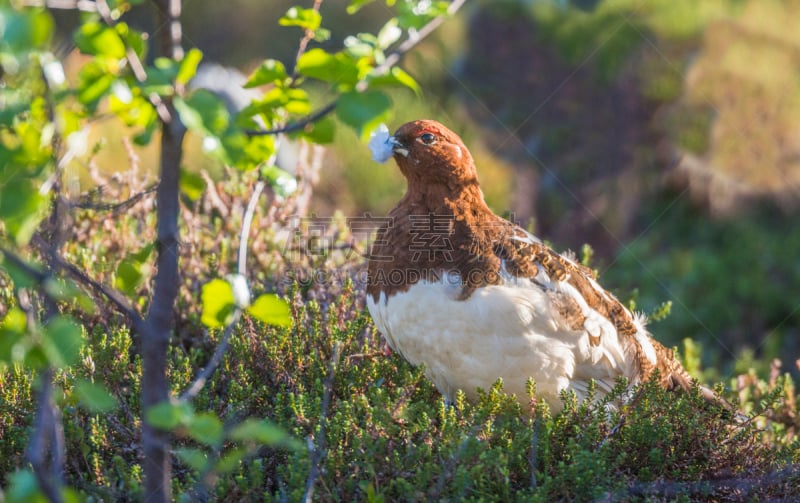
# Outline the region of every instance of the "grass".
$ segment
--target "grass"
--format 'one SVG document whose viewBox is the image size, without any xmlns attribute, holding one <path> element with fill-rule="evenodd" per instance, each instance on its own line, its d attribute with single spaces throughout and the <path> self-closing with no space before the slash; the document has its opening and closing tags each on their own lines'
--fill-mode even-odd
<svg viewBox="0 0 800 503">
<path fill-rule="evenodd" d="M 210 447 L 184 426 L 174 429 L 174 493 L 184 502 L 204 496 L 227 501 L 302 500 L 310 473 L 316 467 L 314 501 L 547 501 L 758 500 L 800 497 L 800 444 L 797 439 L 797 392 L 789 375 L 762 375 L 746 370 L 738 380 L 739 387 L 721 391 L 755 418 L 740 425 L 725 412 L 706 405 L 697 393 L 671 393 L 646 384 L 617 410 L 564 395 L 565 409 L 554 416 L 536 399 L 534 383 L 528 408 L 503 393 L 500 381 L 472 405 L 459 396 L 454 405 L 447 405 L 419 368 L 413 368 L 396 353 L 389 355 L 364 306 L 362 259 L 346 247 L 333 247 L 316 256 L 288 254 L 280 240 L 289 222 L 263 209 L 255 216 L 260 232 L 253 236 L 252 289 L 277 288 L 292 305 L 292 328 L 267 327 L 247 318 L 237 327 L 225 361 L 191 405 L 198 414 L 208 411 L 219 417 L 228 430 L 248 417 L 267 418 L 298 440 L 272 448 L 229 442 Z M 134 338 L 113 312 L 102 310 L 82 317 L 86 338 L 79 365 L 55 373 L 56 397 L 62 411 L 67 451 L 65 482 L 83 499 L 98 501 L 134 501 L 142 498 L 139 389 L 142 370 Z M 192 224 L 184 229 L 182 296 L 178 308 L 181 314 L 170 355 L 170 378 L 176 395 L 186 387 L 209 358 L 221 334 L 203 330 L 199 323 L 198 286 L 231 270 L 232 258 L 247 181 L 234 177 L 218 185 L 219 193 L 241 194 L 225 200 L 231 216 L 225 217 L 204 199 L 192 204 Z M 35 410 L 36 374 L 16 362 L 0 369 L 0 467 L 7 501 L 21 501 L 28 468 L 23 454 Z M 144 201 L 122 215 L 85 212 L 78 221 L 76 238 L 66 253 L 106 283 L 113 283 L 118 260 L 152 240 L 152 225 L 137 224 L 150 203 Z M 118 402 L 112 412 L 96 413 L 84 408 L 74 386 L 80 377 L 104 384 Z M 289 279 L 291 273 L 325 270 L 328 281 L 297 283 Z M 0 279 L 0 305 L 11 306 L 16 302 L 6 279 Z M 334 245 L 349 234 L 335 221 L 328 229 Z M 145 277 L 133 299 L 145 306 L 150 284 Z M 622 383 L 610 399 L 620 398 L 626 391 Z"/>
</svg>

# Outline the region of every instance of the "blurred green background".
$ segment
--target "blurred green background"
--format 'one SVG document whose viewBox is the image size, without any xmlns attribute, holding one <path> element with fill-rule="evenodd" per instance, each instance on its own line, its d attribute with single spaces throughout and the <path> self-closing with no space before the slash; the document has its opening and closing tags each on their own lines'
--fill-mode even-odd
<svg viewBox="0 0 800 503">
<path fill-rule="evenodd" d="M 400 91 L 393 95 L 394 115 L 390 130 L 413 118 L 436 118 L 461 134 L 475 156 L 488 202 L 496 212 L 510 215 L 561 250 L 591 245 L 601 282 L 648 313 L 664 301 L 672 301 L 672 315 L 651 327 L 659 340 L 680 347 L 685 337 L 700 343 L 709 379 L 731 376 L 735 366 L 767 365 L 777 357 L 793 372 L 800 354 L 800 32 L 800 0 L 549 0 L 471 0 L 456 16 L 405 58 L 404 67 L 421 83 L 422 96 Z M 297 48 L 295 32 L 276 23 L 291 3 L 277 0 L 184 1 L 184 47 L 199 47 L 209 60 L 247 72 L 267 57 L 282 59 L 290 69 Z M 309 210 L 323 217 L 339 209 L 348 215 L 384 215 L 401 196 L 405 186 L 395 166 L 372 163 L 365 145 L 345 128 L 338 128 L 334 145 L 326 152 Z M 348 17 L 344 2 L 328 0 L 320 11 L 333 37 L 323 45 L 333 50 L 342 46 L 341 34 L 355 29 L 375 32 L 391 15 L 383 3 L 375 3 Z M 110 160 L 122 155 L 124 131 L 107 127 L 92 133 L 108 144 L 101 155 Z M 198 141 L 188 138 L 188 166 L 223 173 L 200 155 Z M 134 11 L 130 23 L 152 29 L 151 19 Z M 59 26 L 69 41 L 70 14 L 60 13 Z M 144 169 L 155 164 L 152 152 L 140 152 Z M 81 59 L 71 55 L 73 72 Z M 326 103 L 322 89 L 316 103 Z M 98 166 L 114 166 L 98 158 Z"/>
</svg>

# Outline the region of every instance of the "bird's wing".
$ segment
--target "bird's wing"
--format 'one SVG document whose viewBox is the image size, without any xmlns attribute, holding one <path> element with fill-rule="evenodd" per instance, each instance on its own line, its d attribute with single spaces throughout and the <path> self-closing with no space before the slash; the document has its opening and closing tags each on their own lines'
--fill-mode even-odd
<svg viewBox="0 0 800 503">
<path fill-rule="evenodd" d="M 615 297 L 597 283 L 594 272 L 570 256 L 557 253 L 521 227 L 508 223 L 503 233 L 492 233 L 492 251 L 501 260 L 501 275 L 506 282 L 530 281 L 545 291 L 550 300 L 552 316 L 561 326 L 575 333 L 575 379 L 582 380 L 594 379 L 602 388 L 613 387 L 617 376 L 624 376 L 635 382 L 647 379 L 654 369 L 668 363 L 664 358 L 674 361 L 671 352 L 652 339 L 646 329 L 644 316 L 635 316 Z M 665 367 L 662 371 L 672 373 L 674 369 Z"/>
</svg>

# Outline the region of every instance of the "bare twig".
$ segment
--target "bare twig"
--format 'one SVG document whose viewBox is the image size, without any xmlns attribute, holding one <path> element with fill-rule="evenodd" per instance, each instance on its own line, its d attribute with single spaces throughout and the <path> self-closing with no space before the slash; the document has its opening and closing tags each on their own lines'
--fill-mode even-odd
<svg viewBox="0 0 800 503">
<path fill-rule="evenodd" d="M 69 205 L 73 207 L 83 209 L 88 209 L 100 211 L 109 211 L 113 213 L 124 211 L 134 205 L 145 197 L 157 191 L 157 185 L 155 184 L 136 194 L 125 200 L 117 203 L 98 203 L 87 200 L 78 201 Z"/>
<path fill-rule="evenodd" d="M 405 41 L 400 44 L 397 48 L 387 56 L 383 63 L 377 66 L 372 72 L 376 75 L 380 75 L 387 72 L 400 61 L 402 57 L 432 33 L 450 17 L 457 13 L 467 0 L 454 0 L 448 7 L 447 12 L 447 16 L 437 16 L 417 31 L 409 31 L 409 35 Z M 363 80 L 357 87 L 358 90 L 364 90 L 368 84 Z"/>
<path fill-rule="evenodd" d="M 97 12 L 97 6 L 95 2 L 90 0 L 19 0 L 18 3 L 23 6 L 30 7 L 43 7 L 51 9 L 68 10 L 77 10 L 85 12 Z"/>
<path fill-rule="evenodd" d="M 16 267 L 24 271 L 29 276 L 34 279 L 37 284 L 42 284 L 50 277 L 47 273 L 33 267 L 14 252 L 4 247 L 0 247 L 0 253 L 2 253 L 5 259 L 12 263 Z"/>
<path fill-rule="evenodd" d="M 277 128 L 266 130 L 249 130 L 245 132 L 249 136 L 254 136 L 275 135 L 285 133 L 290 133 L 300 131 L 310 124 L 314 123 L 332 112 L 335 108 L 337 104 L 337 101 L 333 101 L 321 109 L 298 121 Z"/>
<path fill-rule="evenodd" d="M 220 364 L 229 346 L 230 338 L 232 335 L 234 327 L 238 324 L 243 312 L 241 308 L 237 307 L 234 310 L 231 321 L 225 327 L 222 335 L 213 355 L 207 364 L 180 396 L 180 400 L 192 400 L 198 395 Z"/>
<path fill-rule="evenodd" d="M 372 359 L 385 356 L 385 354 L 382 350 L 366 353 L 357 353 L 351 354 L 347 356 L 347 361 L 350 362 L 357 360 L 372 360 Z"/>
<path fill-rule="evenodd" d="M 221 362 L 229 346 L 230 338 L 243 313 L 241 306 L 236 306 L 231 320 L 225 327 L 219 343 L 208 363 L 187 388 L 179 397 L 183 400 L 191 400 L 196 397 L 211 377 Z M 257 203 L 266 185 L 264 181 L 259 180 L 255 186 L 244 215 L 239 239 L 238 274 L 246 278 L 246 268 L 248 245 L 248 238 Z"/>
<path fill-rule="evenodd" d="M 303 503 L 311 503 L 313 500 L 314 486 L 320 474 L 322 461 L 326 453 L 326 433 L 327 419 L 332 393 L 336 367 L 341 354 L 341 345 L 338 341 L 334 344 L 331 358 L 328 367 L 328 374 L 323 385 L 324 386 L 321 407 L 319 428 L 315 440 L 308 439 L 309 448 L 311 452 L 311 465 L 307 479 L 305 492 L 303 498 Z"/>
<path fill-rule="evenodd" d="M 66 271 L 75 281 L 101 295 L 113 304 L 122 314 L 126 316 L 135 329 L 141 328 L 142 318 L 138 312 L 121 293 L 114 289 L 106 286 L 92 278 L 85 272 L 74 264 L 70 263 L 52 249 L 50 245 L 40 235 L 34 235 L 32 243 L 43 255 L 47 256 L 51 267 L 56 270 Z M 51 276 L 47 273 L 36 270 L 13 252 L 4 248 L 0 248 L 1 252 L 18 267 L 37 280 L 41 284 Z"/>
<path fill-rule="evenodd" d="M 537 475 L 538 452 L 540 438 L 541 420 L 538 415 L 533 419 L 531 443 L 528 459 L 531 472 L 530 479 L 530 488 L 534 490 L 537 486 L 537 480 L 536 473 Z"/>
<path fill-rule="evenodd" d="M 250 230 L 257 203 L 266 185 L 263 180 L 259 180 L 255 186 L 244 215 L 240 234 L 238 258 L 238 274 L 246 278 L 246 270 L 247 254 Z"/>
<path fill-rule="evenodd" d="M 704 499 L 719 495 L 732 493 L 736 494 L 738 499 L 746 499 L 747 496 L 776 485 L 791 483 L 791 480 L 800 476 L 800 465 L 791 465 L 780 470 L 775 471 L 756 477 L 727 478 L 721 479 L 691 482 L 657 481 L 649 483 L 637 483 L 619 493 L 608 495 L 599 501 L 622 501 L 627 499 L 631 496 L 657 496 L 669 498 L 674 498 L 684 495 L 702 495 Z"/>
<path fill-rule="evenodd" d="M 293 73 L 291 77 L 291 85 L 293 86 L 296 82 L 298 78 L 298 74 L 296 70 L 297 63 L 306 50 L 308 44 L 314 37 L 314 31 L 306 29 L 298 45 L 298 50 L 295 57 L 295 63 Z M 323 0 L 315 0 L 311 10 L 319 12 Z"/>
<path fill-rule="evenodd" d="M 139 314 L 119 292 L 104 285 L 91 278 L 83 271 L 73 264 L 68 262 L 48 248 L 48 244 L 39 236 L 34 236 L 33 243 L 43 254 L 50 255 L 50 265 L 52 269 L 67 271 L 79 284 L 90 288 L 103 296 L 113 303 L 129 320 L 136 329 L 141 324 L 142 320 Z M 52 276 L 50 272 L 43 271 L 35 268 L 11 250 L 0 246 L 0 251 L 5 259 L 32 278 L 40 286 L 45 284 Z M 50 295 L 45 289 L 40 289 L 40 293 L 46 298 L 53 302 L 58 300 Z"/>
</svg>

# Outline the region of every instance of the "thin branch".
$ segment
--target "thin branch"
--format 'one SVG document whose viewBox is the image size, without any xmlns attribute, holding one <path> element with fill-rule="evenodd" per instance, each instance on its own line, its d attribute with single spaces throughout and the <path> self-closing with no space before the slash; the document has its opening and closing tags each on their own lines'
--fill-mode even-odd
<svg viewBox="0 0 800 503">
<path fill-rule="evenodd" d="M 32 243 L 42 254 L 49 257 L 51 268 L 67 272 L 75 281 L 107 299 L 126 317 L 137 330 L 141 327 L 143 320 L 141 316 L 123 295 L 118 291 L 95 280 L 89 276 L 80 268 L 68 261 L 51 249 L 50 245 L 39 235 L 34 235 Z M 0 251 L 18 267 L 22 268 L 30 275 L 42 282 L 49 278 L 49 274 L 44 273 L 33 268 L 11 251 L 0 247 Z"/>
<path fill-rule="evenodd" d="M 303 497 L 303 503 L 311 503 L 313 500 L 314 486 L 321 472 L 321 464 L 325 455 L 326 445 L 326 436 L 327 417 L 331 399 L 336 367 L 341 354 L 341 345 L 338 341 L 334 344 L 331 358 L 328 365 L 328 374 L 323 385 L 323 394 L 319 427 L 316 437 L 316 441 L 309 440 L 309 448 L 311 452 L 311 465 L 307 479 L 305 493 Z"/>
<path fill-rule="evenodd" d="M 191 400 L 196 397 L 221 363 L 224 356 L 229 346 L 230 338 L 243 313 L 242 307 L 237 306 L 234 310 L 231 321 L 225 326 L 220 341 L 208 363 L 187 388 L 180 396 L 180 400 Z M 238 270 L 239 275 L 246 277 L 246 267 L 248 244 L 248 239 L 257 203 L 266 185 L 265 181 L 259 180 L 256 184 L 247 206 L 243 219 L 239 241 Z"/>
<path fill-rule="evenodd" d="M 442 24 L 460 10 L 462 6 L 466 3 L 466 0 L 455 0 L 448 6 L 447 15 L 437 16 L 417 31 L 409 31 L 409 37 L 402 43 L 391 53 L 387 56 L 383 63 L 376 67 L 373 71 L 373 74 L 380 75 L 389 71 L 393 66 L 397 64 L 402 57 L 432 33 Z M 361 90 L 366 87 L 366 82 L 363 82 L 358 85 L 362 86 Z"/>
<path fill-rule="evenodd" d="M 531 443 L 528 457 L 528 461 L 531 472 L 530 477 L 530 489 L 537 489 L 537 467 L 539 451 L 539 447 L 541 424 L 541 420 L 538 415 L 533 421 Z"/>
<path fill-rule="evenodd" d="M 18 0 L 19 5 L 27 7 L 43 7 L 51 9 L 66 10 L 77 10 L 85 12 L 97 12 L 97 6 L 95 2 L 88 0 Z"/>
<path fill-rule="evenodd" d="M 294 86 L 299 76 L 296 70 L 298 61 L 305 52 L 308 44 L 314 37 L 314 31 L 306 29 L 298 45 L 298 50 L 295 57 L 295 63 L 291 80 L 290 86 Z M 314 0 L 314 3 L 311 9 L 316 12 L 319 12 L 323 0 Z"/>
<path fill-rule="evenodd" d="M 252 221 L 258 201 L 266 185 L 263 180 L 259 180 L 255 186 L 244 215 L 240 234 L 238 260 L 238 274 L 242 276 L 246 277 L 246 268 L 248 241 Z"/>
<path fill-rule="evenodd" d="M 10 262 L 16 267 L 24 271 L 29 276 L 34 279 L 37 284 L 42 284 L 50 277 L 47 273 L 35 268 L 15 253 L 12 251 L 4 247 L 0 247 L 0 252 L 4 257 L 4 258 Z"/>
<path fill-rule="evenodd" d="M 249 136 L 256 136 L 275 135 L 299 131 L 305 128 L 306 126 L 319 120 L 333 111 L 337 105 L 335 100 L 318 111 L 311 114 L 305 118 L 293 123 L 272 129 L 260 131 L 250 130 L 245 132 Z M 314 38 L 314 32 L 311 30 L 306 30 L 298 45 L 298 50 L 296 54 L 294 68 L 290 80 L 289 86 L 294 87 L 297 83 L 299 76 L 296 69 L 299 60 L 305 52 L 308 44 Z M 311 10 L 319 12 L 323 0 L 315 0 Z"/>
<path fill-rule="evenodd" d="M 216 348 L 214 353 L 208 363 L 181 395 L 178 399 L 188 401 L 194 399 L 200 392 L 221 363 L 224 356 L 227 351 L 234 328 L 238 323 L 241 318 L 243 310 L 237 306 L 234 310 L 231 321 L 225 327 L 219 343 Z"/>
<path fill-rule="evenodd" d="M 266 130 L 249 130 L 245 132 L 249 136 L 254 136 L 275 135 L 285 133 L 290 133 L 300 131 L 310 124 L 314 123 L 332 112 L 337 105 L 338 100 L 335 100 L 319 110 L 298 121 L 277 128 Z"/>
<path fill-rule="evenodd" d="M 710 498 L 715 495 L 734 493 L 739 497 L 743 498 L 756 492 L 780 484 L 788 483 L 792 479 L 800 476 L 800 465 L 790 465 L 785 468 L 756 477 L 729 478 L 691 482 L 657 481 L 649 483 L 637 483 L 618 493 L 609 496 L 606 500 L 613 501 L 625 500 L 630 496 L 659 496 L 669 498 L 673 498 L 685 495 L 701 495 L 705 498 Z"/>
<path fill-rule="evenodd" d="M 96 203 L 86 200 L 81 201 L 71 204 L 72 207 L 83 209 L 88 209 L 100 211 L 110 211 L 113 213 L 126 210 L 141 200 L 148 195 L 156 192 L 158 185 L 154 183 L 153 185 L 123 201 L 118 203 Z"/>
</svg>

